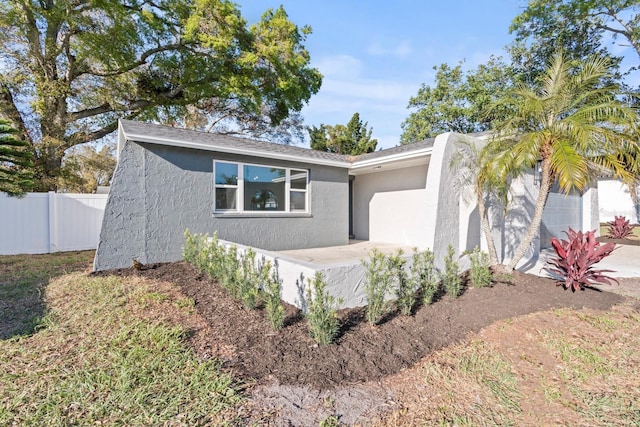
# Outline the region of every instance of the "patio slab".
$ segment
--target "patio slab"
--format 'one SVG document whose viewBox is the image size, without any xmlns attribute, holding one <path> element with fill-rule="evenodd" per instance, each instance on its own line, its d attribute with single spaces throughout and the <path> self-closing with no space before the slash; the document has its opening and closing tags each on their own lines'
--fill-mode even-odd
<svg viewBox="0 0 640 427">
<path fill-rule="evenodd" d="M 413 248 L 394 244 L 356 240 L 351 240 L 348 245 L 329 247 L 292 250 L 278 251 L 278 253 L 295 259 L 318 265 L 327 265 L 343 263 L 350 263 L 368 258 L 370 251 L 376 249 L 381 252 L 388 255 L 396 253 L 400 248 L 406 256 L 412 253 Z"/>
</svg>

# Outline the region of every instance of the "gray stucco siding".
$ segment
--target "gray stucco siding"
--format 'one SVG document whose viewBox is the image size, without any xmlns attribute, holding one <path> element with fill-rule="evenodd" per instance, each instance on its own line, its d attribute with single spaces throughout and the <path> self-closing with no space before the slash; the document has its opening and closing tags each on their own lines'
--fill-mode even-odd
<svg viewBox="0 0 640 427">
<path fill-rule="evenodd" d="M 340 168 L 207 151 L 147 143 L 127 141 L 120 154 L 120 159 L 113 178 L 94 265 L 96 271 L 130 266 L 133 256 L 144 263 L 167 262 L 179 260 L 182 256 L 183 234 L 187 228 L 194 233 L 217 233 L 221 239 L 268 250 L 296 249 L 347 244 L 348 240 L 348 169 Z M 267 215 L 214 215 L 214 189 L 213 160 L 220 160 L 309 170 L 308 200 L 309 209 L 307 214 L 293 214 L 278 212 Z"/>
</svg>

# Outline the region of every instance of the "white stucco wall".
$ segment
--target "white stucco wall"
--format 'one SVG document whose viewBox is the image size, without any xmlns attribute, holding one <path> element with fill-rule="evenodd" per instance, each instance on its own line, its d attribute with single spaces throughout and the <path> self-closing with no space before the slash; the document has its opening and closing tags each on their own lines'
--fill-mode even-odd
<svg viewBox="0 0 640 427">
<path fill-rule="evenodd" d="M 427 214 L 425 200 L 427 190 L 422 189 L 375 193 L 370 202 L 369 240 L 376 242 L 393 243 L 408 246 L 424 248 L 430 226 L 426 222 Z"/>
<path fill-rule="evenodd" d="M 598 183 L 599 213 L 599 221 L 603 223 L 613 221 L 616 216 L 624 216 L 633 223 L 637 223 L 634 207 L 630 195 L 628 186 L 618 180 L 608 179 L 600 179 Z"/>
<path fill-rule="evenodd" d="M 374 196 L 383 193 L 398 191 L 421 189 L 425 188 L 428 165 L 421 165 L 406 168 L 389 170 L 383 170 L 373 173 L 357 175 L 353 183 L 353 231 L 356 239 L 361 240 L 376 240 L 370 236 L 370 231 L 373 227 L 370 223 L 371 213 L 371 203 Z M 374 217 L 379 217 L 378 213 L 374 213 Z M 376 202 L 376 208 L 381 206 Z"/>
</svg>

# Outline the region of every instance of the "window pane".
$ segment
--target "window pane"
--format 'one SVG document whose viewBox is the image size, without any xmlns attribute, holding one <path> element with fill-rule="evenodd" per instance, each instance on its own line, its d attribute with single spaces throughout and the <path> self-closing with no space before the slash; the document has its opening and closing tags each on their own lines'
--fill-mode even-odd
<svg viewBox="0 0 640 427">
<path fill-rule="evenodd" d="M 258 166 L 244 165 L 244 207 L 245 211 L 284 211 L 286 169 L 264 167 Z"/>
<path fill-rule="evenodd" d="M 292 189 L 298 189 L 305 190 L 307 186 L 307 171 L 295 170 L 291 170 L 290 175 L 290 184 Z"/>
<path fill-rule="evenodd" d="M 234 188 L 216 188 L 215 192 L 216 196 L 215 210 L 237 210 L 237 204 L 236 200 L 237 190 Z"/>
<path fill-rule="evenodd" d="M 215 162 L 215 170 L 216 176 L 215 183 L 218 185 L 237 185 L 238 173 L 238 164 L 219 162 Z"/>
<path fill-rule="evenodd" d="M 290 211 L 306 211 L 306 193 L 302 192 L 292 191 L 290 194 Z"/>
<path fill-rule="evenodd" d="M 277 197 L 272 191 L 268 190 L 259 190 L 254 193 L 251 199 L 251 203 L 247 210 L 284 210 L 279 202 Z"/>
</svg>

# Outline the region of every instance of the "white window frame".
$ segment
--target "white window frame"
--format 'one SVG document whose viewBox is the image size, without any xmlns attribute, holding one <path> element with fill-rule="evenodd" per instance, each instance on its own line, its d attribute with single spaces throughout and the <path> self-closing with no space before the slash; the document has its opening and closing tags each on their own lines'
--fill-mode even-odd
<svg viewBox="0 0 640 427">
<path fill-rule="evenodd" d="M 213 162 L 213 179 L 214 183 L 213 206 L 213 212 L 217 215 L 226 215 L 233 216 L 237 215 L 246 216 L 269 216 L 294 215 L 298 214 L 307 215 L 310 213 L 309 199 L 309 180 L 310 172 L 308 169 L 297 167 L 285 167 L 273 165 L 231 161 L 216 158 Z M 250 166 L 266 168 L 281 169 L 285 169 L 285 188 L 284 192 L 285 196 L 284 205 L 285 209 L 281 211 L 271 211 L 245 210 L 244 201 L 245 184 L 244 169 L 245 166 Z M 216 183 L 216 163 L 236 164 L 238 173 L 237 185 L 219 184 Z M 218 209 L 216 205 L 216 195 L 215 193 L 217 188 L 236 188 L 236 209 Z M 295 189 L 291 188 L 291 171 L 304 172 L 306 176 L 305 189 Z M 300 193 L 304 193 L 305 201 L 305 210 L 295 209 L 291 209 L 290 201 L 292 192 Z"/>
<path fill-rule="evenodd" d="M 214 172 L 213 176 L 214 186 L 213 203 L 215 212 L 237 212 L 240 203 L 241 197 L 243 197 L 242 191 L 242 187 L 244 187 L 240 185 L 240 177 L 242 173 L 240 166 L 237 162 L 225 161 L 222 160 L 218 161 L 214 161 Z M 216 181 L 217 174 L 216 167 L 216 163 L 236 164 L 238 174 L 235 185 L 229 184 L 218 184 Z M 218 209 L 216 205 L 216 192 L 218 188 L 232 189 L 236 189 L 236 209 Z"/>
</svg>

